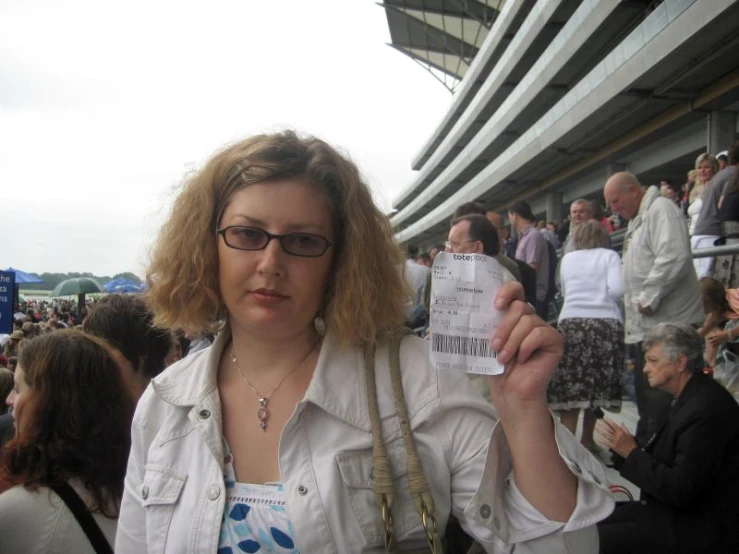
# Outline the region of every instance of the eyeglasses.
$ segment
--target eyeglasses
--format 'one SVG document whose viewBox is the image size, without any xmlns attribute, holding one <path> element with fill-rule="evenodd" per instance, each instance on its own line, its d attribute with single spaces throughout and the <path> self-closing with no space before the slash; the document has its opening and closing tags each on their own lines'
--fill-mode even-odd
<svg viewBox="0 0 739 554">
<path fill-rule="evenodd" d="M 476 240 L 467 239 L 459 242 L 455 242 L 447 241 L 445 244 L 445 251 L 448 252 L 452 251 L 456 248 L 458 248 L 461 244 L 479 242 Z"/>
<path fill-rule="evenodd" d="M 222 236 L 227 246 L 235 249 L 251 251 L 264 250 L 272 239 L 277 239 L 285 252 L 292 255 L 302 257 L 320 257 L 335 243 L 317 234 L 295 232 L 279 235 L 269 233 L 261 228 L 238 226 L 231 226 L 215 231 Z"/>
</svg>

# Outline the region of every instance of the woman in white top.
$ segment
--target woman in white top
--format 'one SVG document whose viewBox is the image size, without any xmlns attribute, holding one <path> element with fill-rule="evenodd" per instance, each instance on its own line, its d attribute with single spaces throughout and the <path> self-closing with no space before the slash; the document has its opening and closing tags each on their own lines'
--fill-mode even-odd
<svg viewBox="0 0 739 554">
<path fill-rule="evenodd" d="M 616 252 L 607 248 L 608 237 L 599 222 L 591 220 L 580 225 L 573 236 L 574 250 L 563 257 L 561 264 L 561 279 L 564 304 L 559 316 L 558 327 L 565 337 L 565 351 L 548 389 L 549 408 L 560 411 L 561 422 L 575 435 L 580 409 L 597 407 L 617 409 L 622 405 L 620 379 L 624 364 L 624 335 L 623 318 L 618 304 L 623 294 L 623 286 L 621 260 Z M 589 448 L 594 448 L 593 435 L 595 420 L 592 410 L 585 410 L 581 442 Z"/>
<path fill-rule="evenodd" d="M 693 199 L 688 207 L 689 225 L 689 233 L 691 237 L 691 250 L 712 247 L 719 236 L 695 234 L 695 230 L 701 213 L 704 209 L 704 202 L 712 200 L 706 197 L 706 192 L 713 177 L 719 170 L 718 160 L 710 154 L 704 153 L 697 157 L 695 166 L 696 174 L 696 180 L 693 190 L 690 195 Z M 713 263 L 713 258 L 696 258 L 693 262 L 699 279 L 710 274 Z"/>
<path fill-rule="evenodd" d="M 111 350 L 102 340 L 74 330 L 60 330 L 29 341 L 20 354 L 15 376 L 15 386 L 7 401 L 12 410 L 17 434 L 3 449 L 0 459 L 0 554 L 52 554 L 112 552 L 127 456 L 130 448 L 130 426 L 134 405 L 124 383 L 122 369 Z M 94 548 L 90 536 L 58 493 L 77 496 L 83 516 L 92 515 L 91 532 L 96 533 L 102 547 Z"/>
<path fill-rule="evenodd" d="M 117 554 L 174 553 L 298 552 L 343 554 L 384 552 L 385 537 L 402 549 L 425 547 L 427 538 L 409 489 L 410 466 L 398 422 L 389 371 L 388 335 L 405 322 L 407 291 L 402 272 L 402 259 L 387 218 L 377 208 L 355 165 L 322 140 L 288 132 L 250 137 L 219 152 L 184 185 L 161 232 L 148 273 L 148 296 L 158 324 L 200 331 L 219 331 L 212 346 L 169 367 L 153 381 L 138 404 L 115 550 Z M 560 335 L 532 314 L 517 283 L 502 288 L 496 301 L 506 312 L 493 344 L 507 371 L 489 382 L 500 419 L 462 373 L 434 370 L 428 360 L 428 341 L 407 336 L 400 346 L 400 367 L 410 426 L 435 504 L 424 503 L 427 523 L 443 533 L 451 513 L 490 552 L 542 552 L 595 552 L 593 524 L 611 510 L 600 465 L 547 412 L 545 388 L 561 352 Z M 394 490 L 394 501 L 379 506 L 373 488 L 385 465 L 374 462 L 368 399 L 368 363 L 376 368 L 378 408 L 392 473 L 383 486 Z M 363 352 L 375 349 L 374 361 L 366 361 Z"/>
</svg>

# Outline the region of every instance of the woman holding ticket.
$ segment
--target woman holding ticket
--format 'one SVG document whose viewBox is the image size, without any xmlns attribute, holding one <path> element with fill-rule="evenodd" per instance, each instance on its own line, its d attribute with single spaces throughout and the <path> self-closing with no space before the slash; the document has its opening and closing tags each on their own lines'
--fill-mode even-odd
<svg viewBox="0 0 739 554">
<path fill-rule="evenodd" d="M 473 387 L 462 372 L 435 370 L 429 362 L 429 342 L 413 337 L 398 338 L 408 292 L 402 276 L 403 261 L 386 217 L 378 210 L 355 165 L 321 140 L 284 133 L 251 137 L 218 153 L 183 186 L 154 249 L 148 275 L 148 297 L 160 325 L 218 332 L 214 345 L 169 367 L 152 382 L 139 403 L 132 430 L 132 445 L 116 543 L 117 554 L 230 552 L 377 553 L 428 547 L 427 538 L 438 550 L 451 515 L 489 552 L 543 552 L 597 552 L 595 524 L 612 510 L 601 467 L 548 412 L 545 390 L 563 349 L 561 336 L 533 314 L 517 284 L 503 286 L 494 302 L 505 313 L 491 343 L 507 370 L 489 381 L 497 412 Z"/>
</svg>

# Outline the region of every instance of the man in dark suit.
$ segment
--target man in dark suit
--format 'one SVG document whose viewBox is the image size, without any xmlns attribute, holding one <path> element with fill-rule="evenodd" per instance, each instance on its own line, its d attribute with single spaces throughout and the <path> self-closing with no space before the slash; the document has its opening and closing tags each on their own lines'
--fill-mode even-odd
<svg viewBox="0 0 739 554">
<path fill-rule="evenodd" d="M 648 331 L 644 338 L 645 364 L 644 373 L 651 386 L 671 394 L 674 398 L 672 408 L 642 450 L 626 428 L 606 419 L 599 422 L 595 430 L 614 453 L 614 463 L 620 474 L 641 489 L 640 501 L 620 503 L 611 516 L 598 524 L 602 553 L 737 553 L 739 549 L 739 406 L 724 388 L 702 372 L 704 365 L 702 340 L 690 325 L 662 323 Z"/>
</svg>

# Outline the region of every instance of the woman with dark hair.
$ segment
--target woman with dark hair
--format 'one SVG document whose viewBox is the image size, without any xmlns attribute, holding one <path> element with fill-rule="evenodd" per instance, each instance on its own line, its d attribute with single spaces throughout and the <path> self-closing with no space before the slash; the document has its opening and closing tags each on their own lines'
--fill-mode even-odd
<svg viewBox="0 0 739 554">
<path fill-rule="evenodd" d="M 713 370 L 714 379 L 723 385 L 734 395 L 739 394 L 739 289 L 726 289 L 720 281 L 711 277 L 704 277 L 699 283 L 702 291 L 704 310 L 706 316 L 704 324 L 697 332 L 705 338 L 705 355 L 706 361 Z"/>
<path fill-rule="evenodd" d="M 612 221 L 607 217 L 604 209 L 597 201 L 593 201 L 592 203 L 594 215 L 594 220 L 599 222 L 609 236 L 614 230 Z M 610 247 L 610 242 L 608 246 Z"/>
<path fill-rule="evenodd" d="M 672 201 L 680 208 L 681 203 L 681 199 L 682 193 L 680 185 L 675 184 L 668 180 L 662 180 L 660 183 L 660 194 L 665 197 Z"/>
<path fill-rule="evenodd" d="M 4 415 L 8 412 L 9 408 L 5 403 L 5 400 L 8 396 L 13 388 L 14 382 L 14 375 L 10 370 L 4 367 L 0 367 L 0 415 Z"/>
<path fill-rule="evenodd" d="M 7 400 L 13 411 L 17 435 L 3 448 L 0 466 L 0 554 L 112 552 L 127 457 L 130 446 L 130 427 L 134 405 L 125 389 L 120 367 L 109 348 L 102 340 L 74 330 L 64 330 L 33 339 L 21 352 L 15 375 L 15 386 Z"/>
<path fill-rule="evenodd" d="M 703 277 L 699 282 L 702 298 L 705 317 L 703 325 L 698 330 L 699 335 L 705 338 L 705 359 L 709 366 L 713 367 L 716 362 L 717 349 L 728 337 L 725 326 L 732 321 L 736 321 L 739 315 L 732 310 L 728 301 L 725 287 L 719 281 L 712 277 Z"/>
<path fill-rule="evenodd" d="M 12 416 L 9 412 L 10 410 L 5 401 L 12 390 L 14 385 L 14 373 L 5 367 L 0 367 L 0 448 L 14 436 L 14 430 Z"/>
<path fill-rule="evenodd" d="M 14 434 L 14 430 L 12 420 L 12 416 L 9 412 L 10 409 L 5 402 L 14 385 L 14 376 L 12 371 L 4 367 L 0 367 L 0 450 L 7 441 L 11 439 Z"/>
</svg>

